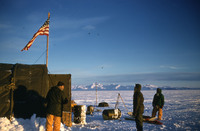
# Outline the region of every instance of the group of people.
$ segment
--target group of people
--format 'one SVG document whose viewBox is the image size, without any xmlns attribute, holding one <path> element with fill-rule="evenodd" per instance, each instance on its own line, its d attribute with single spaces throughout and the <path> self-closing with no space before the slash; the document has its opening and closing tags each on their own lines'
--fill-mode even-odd
<svg viewBox="0 0 200 131">
<path fill-rule="evenodd" d="M 142 115 L 144 112 L 144 106 L 143 101 L 144 103 L 144 98 L 142 93 L 141 90 L 142 86 L 140 84 L 136 84 L 134 88 L 133 103 L 133 115 L 135 118 L 136 123 L 136 127 L 138 131 L 143 131 L 143 115 Z M 158 120 L 161 120 L 162 118 L 162 109 L 164 105 L 164 95 L 162 94 L 162 90 L 159 88 L 157 88 L 157 90 L 156 94 L 155 94 L 153 99 L 152 106 L 153 106 L 152 117 L 155 117 L 157 112 L 158 112 Z"/>
<path fill-rule="evenodd" d="M 46 125 L 46 130 L 48 131 L 52 131 L 52 125 L 54 125 L 53 128 L 54 131 L 60 131 L 60 129 L 62 113 L 63 104 L 67 104 L 68 102 L 67 98 L 64 95 L 64 91 L 63 93 L 64 87 L 64 83 L 62 82 L 58 82 L 57 86 L 51 88 L 48 93 L 46 99 L 47 106 Z M 142 92 L 141 94 L 141 90 L 142 86 L 140 84 L 136 84 L 134 89 L 133 102 L 133 114 L 135 118 L 136 122 L 136 127 L 138 131 L 142 131 L 143 129 L 143 118 L 142 114 L 144 113 L 144 103 L 143 105 L 144 99 Z M 162 109 L 164 105 L 164 95 L 162 94 L 162 90 L 159 88 L 157 88 L 157 92 L 154 96 L 152 104 L 153 106 L 152 117 L 155 117 L 157 112 L 158 112 L 158 119 L 161 120 L 162 116 Z"/>
</svg>

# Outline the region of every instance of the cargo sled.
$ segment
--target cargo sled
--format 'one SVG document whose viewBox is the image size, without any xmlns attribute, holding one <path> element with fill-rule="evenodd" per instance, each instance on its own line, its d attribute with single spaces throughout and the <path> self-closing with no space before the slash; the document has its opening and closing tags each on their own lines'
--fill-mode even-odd
<svg viewBox="0 0 200 131">
<path fill-rule="evenodd" d="M 144 116 L 143 114 L 143 122 L 150 123 L 151 124 L 162 125 L 163 123 L 158 120 L 157 119 L 156 117 Z M 130 116 L 126 117 L 125 116 L 125 120 L 130 120 L 135 121 L 135 117 L 133 116 L 132 112 L 128 112 L 128 115 Z"/>
</svg>

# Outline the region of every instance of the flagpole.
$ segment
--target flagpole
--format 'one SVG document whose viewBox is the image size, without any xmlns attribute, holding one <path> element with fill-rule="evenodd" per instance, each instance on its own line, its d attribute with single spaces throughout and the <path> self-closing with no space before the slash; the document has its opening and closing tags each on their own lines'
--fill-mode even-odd
<svg viewBox="0 0 200 131">
<path fill-rule="evenodd" d="M 49 35 L 47 35 L 47 45 L 46 58 L 46 67 L 48 67 L 48 52 L 49 40 Z M 50 11 L 48 14 L 48 20 L 50 17 Z"/>
<path fill-rule="evenodd" d="M 48 52 L 49 40 L 49 36 L 47 36 L 47 45 L 46 58 L 46 67 L 48 67 Z"/>
</svg>

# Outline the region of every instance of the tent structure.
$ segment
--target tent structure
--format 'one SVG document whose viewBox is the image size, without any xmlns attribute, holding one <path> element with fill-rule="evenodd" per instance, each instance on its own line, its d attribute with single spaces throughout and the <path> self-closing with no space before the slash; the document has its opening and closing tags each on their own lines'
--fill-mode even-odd
<svg viewBox="0 0 200 131">
<path fill-rule="evenodd" d="M 57 82 L 62 80 L 65 84 L 65 88 L 64 92 L 69 101 L 67 105 L 64 106 L 64 110 L 67 111 L 71 111 L 71 75 L 69 74 L 61 74 L 63 75 L 55 74 L 48 74 L 48 71 L 46 65 L 35 65 L 13 64 L 8 64 L 0 63 L 0 117 L 6 117 L 10 118 L 13 114 L 17 118 L 30 118 L 34 113 L 38 116 L 43 117 L 45 116 L 45 108 L 46 106 L 44 102 L 47 94 L 49 90 L 52 86 L 56 86 Z"/>
<path fill-rule="evenodd" d="M 14 85 L 10 83 L 13 83 L 13 79 L 11 79 L 12 77 L 12 69 L 13 65 L 11 64 L 0 64 L 0 117 L 7 116 L 5 117 L 10 117 L 11 114 L 13 110 L 13 101 L 11 101 L 11 100 L 13 96 L 13 88 L 16 86 L 8 86 L 10 85 Z"/>
</svg>

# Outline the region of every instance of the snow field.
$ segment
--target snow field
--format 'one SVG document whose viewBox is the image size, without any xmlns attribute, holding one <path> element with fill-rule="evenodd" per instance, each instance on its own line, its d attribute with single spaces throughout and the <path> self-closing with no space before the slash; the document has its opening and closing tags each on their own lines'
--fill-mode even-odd
<svg viewBox="0 0 200 131">
<path fill-rule="evenodd" d="M 163 109 L 163 125 L 157 125 L 145 123 L 143 124 L 144 128 L 144 131 L 154 131 L 161 130 L 166 131 L 173 130 L 180 131 L 184 130 L 191 131 L 196 131 L 200 130 L 200 90 L 164 90 L 163 93 L 165 97 L 165 105 Z M 75 131 L 79 130 L 84 131 L 88 130 L 95 131 L 111 131 L 115 130 L 119 131 L 126 130 L 132 131 L 136 130 L 135 121 L 125 120 L 124 121 L 124 117 L 127 117 L 127 111 L 120 98 L 118 107 L 122 113 L 122 117 L 118 120 L 103 120 L 102 112 L 95 112 L 92 116 L 87 114 L 86 120 L 86 124 L 82 125 L 73 123 L 72 127 L 67 127 L 61 123 L 61 131 Z M 0 118 L 0 131 L 11 131 L 15 130 L 20 131 L 45 131 L 45 126 L 46 118 L 38 118 L 34 115 L 29 119 L 24 120 L 20 118 L 16 119 L 14 118 L 11 122 L 5 117 Z M 98 91 L 98 103 L 103 102 L 107 102 L 109 105 L 109 107 L 95 107 L 100 110 L 109 109 L 114 109 L 117 99 L 118 94 L 119 92 L 124 101 L 128 111 L 132 111 L 133 105 L 132 106 L 133 91 Z M 92 105 L 96 105 L 96 91 L 72 91 L 72 99 L 79 105 L 85 105 L 87 106 Z M 152 104 L 153 96 L 157 90 L 146 90 L 142 92 L 144 96 L 144 107 L 145 105 L 144 115 L 151 115 L 152 109 Z"/>
</svg>

